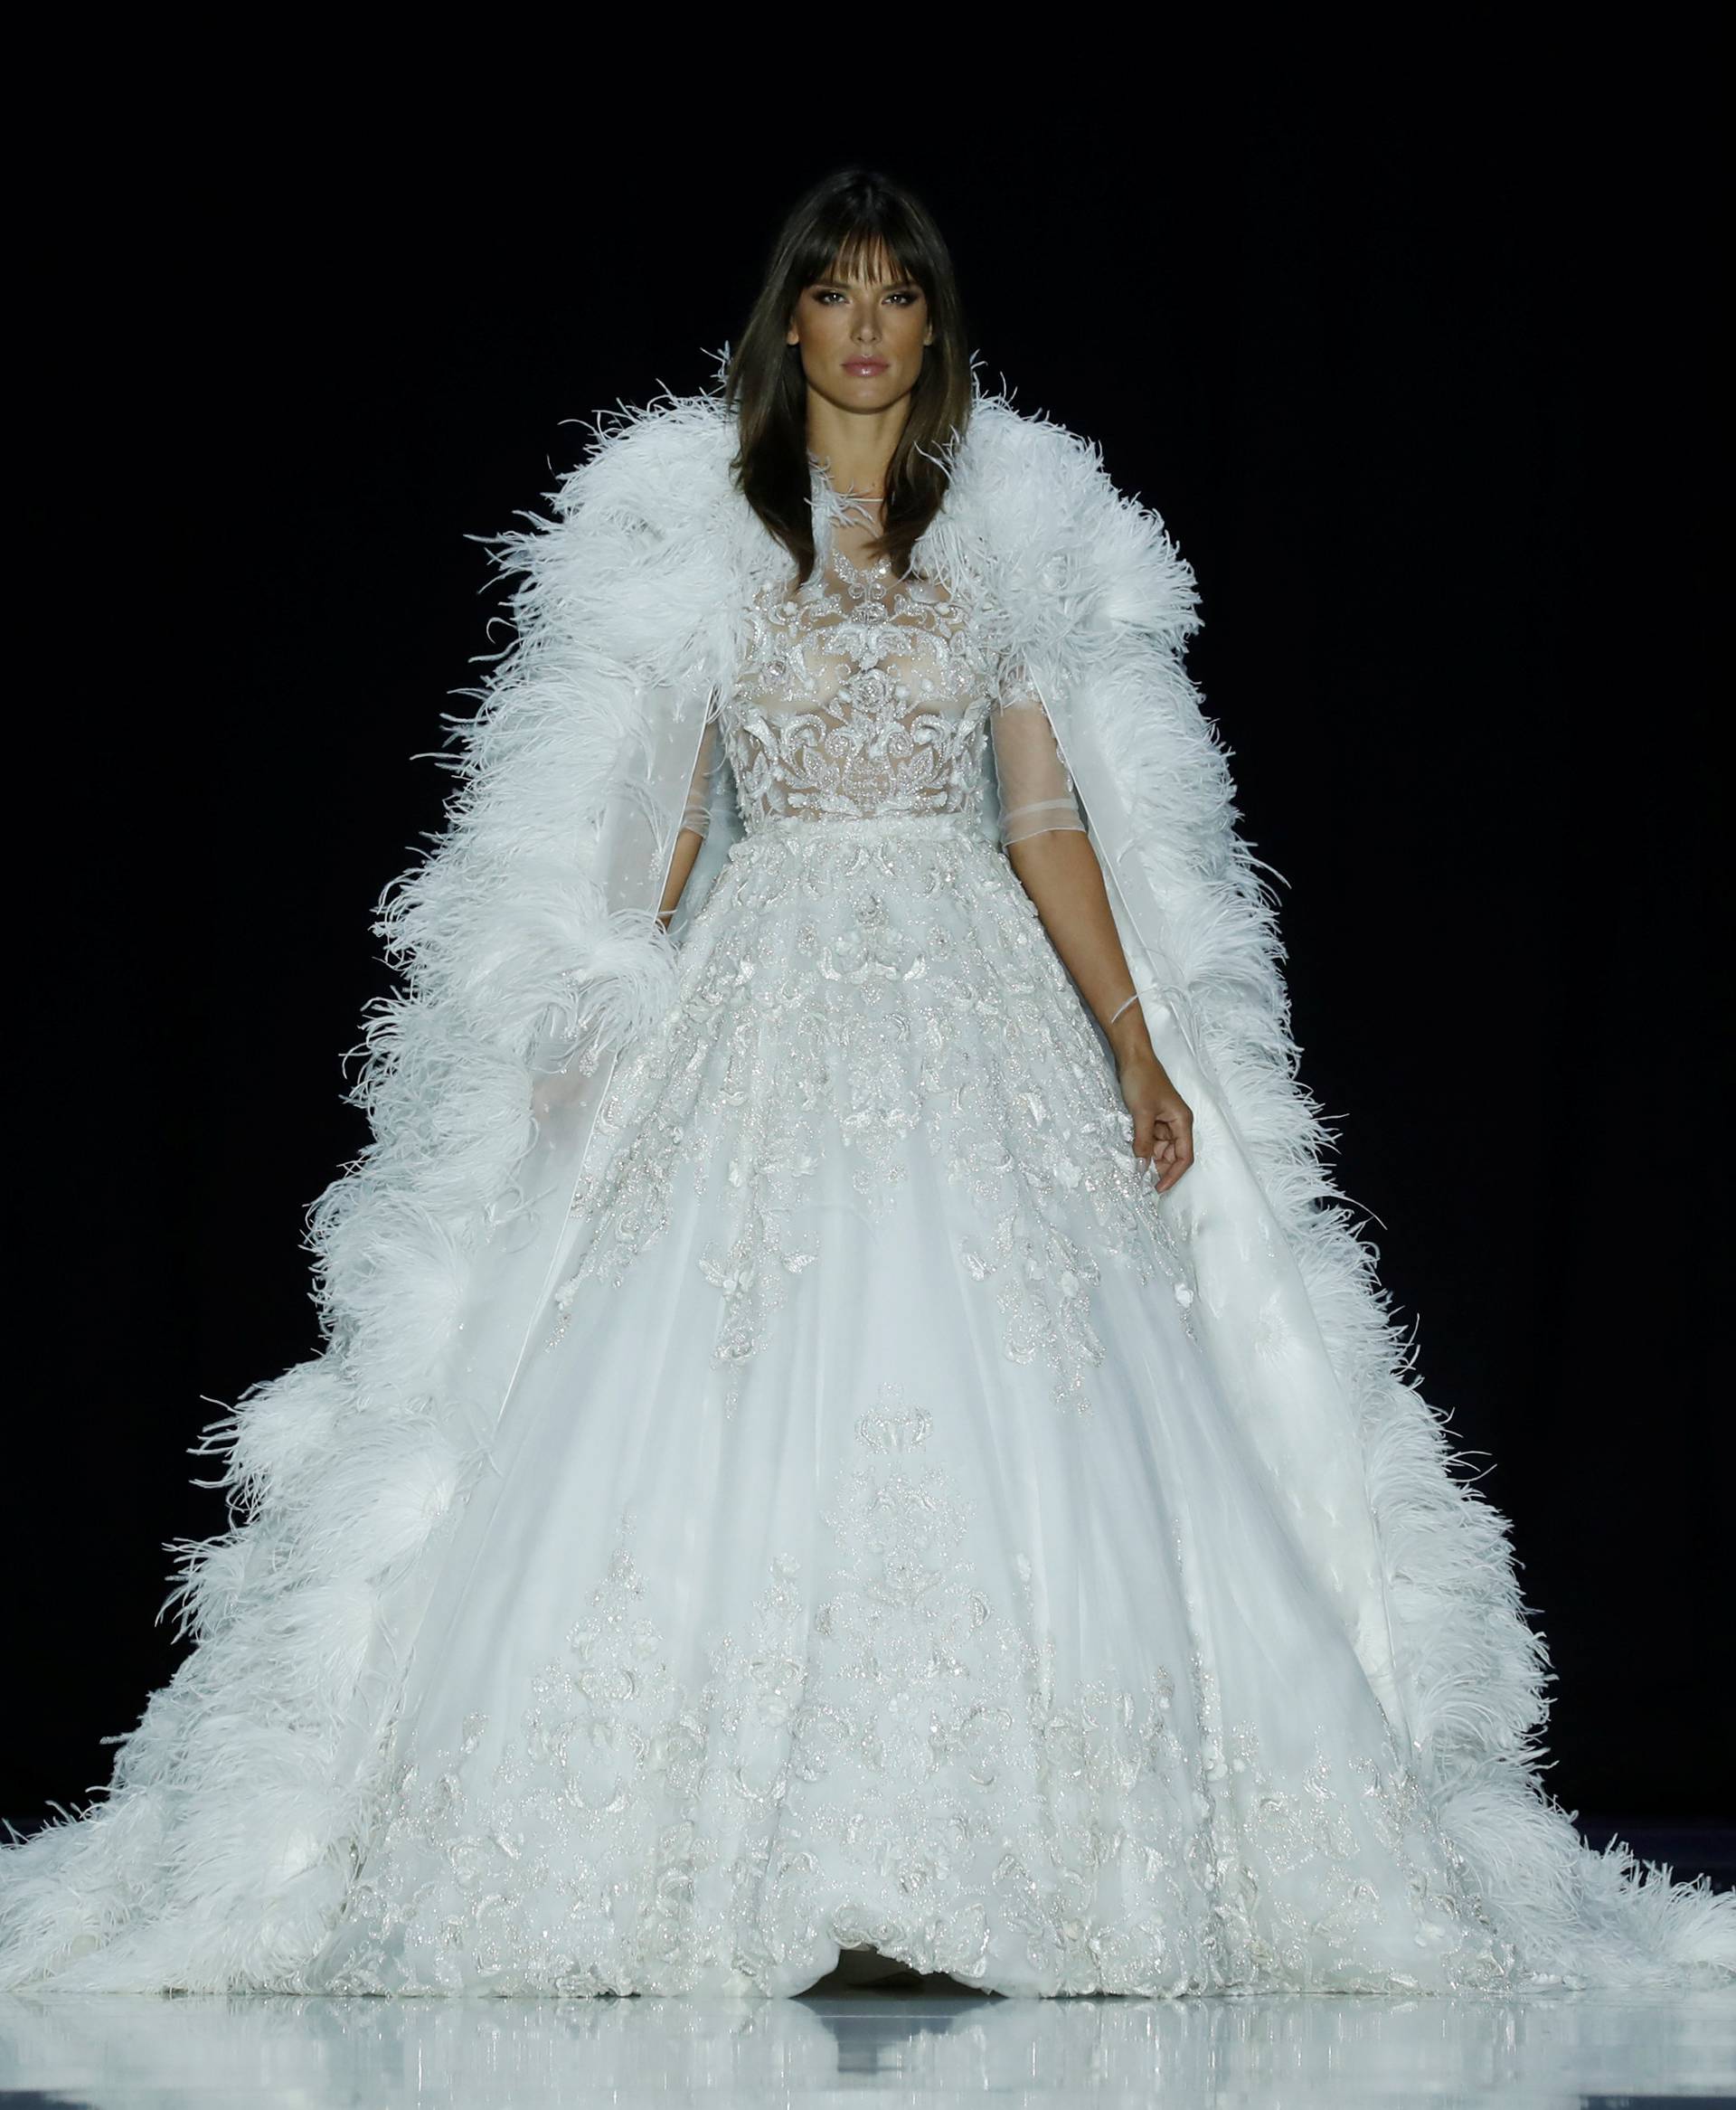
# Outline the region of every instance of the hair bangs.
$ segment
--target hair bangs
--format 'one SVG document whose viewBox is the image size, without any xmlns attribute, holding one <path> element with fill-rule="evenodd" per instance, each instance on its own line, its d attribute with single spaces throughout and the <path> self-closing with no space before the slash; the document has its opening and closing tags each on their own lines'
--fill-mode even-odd
<svg viewBox="0 0 1736 2110">
<path fill-rule="evenodd" d="M 832 255 L 820 260 L 806 282 L 811 284 L 825 278 L 874 286 L 920 282 L 920 274 L 906 267 L 894 239 L 885 227 L 863 221 L 842 231 Z"/>
</svg>

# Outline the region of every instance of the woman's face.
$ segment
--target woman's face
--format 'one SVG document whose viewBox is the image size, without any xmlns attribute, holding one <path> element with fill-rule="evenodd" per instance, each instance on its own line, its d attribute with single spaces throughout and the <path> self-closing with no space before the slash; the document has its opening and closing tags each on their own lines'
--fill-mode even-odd
<svg viewBox="0 0 1736 2110">
<path fill-rule="evenodd" d="M 910 393 L 921 370 L 923 347 L 933 340 L 926 297 L 915 281 L 892 277 L 884 256 L 872 260 L 873 278 L 830 276 L 804 288 L 791 318 L 786 343 L 799 345 L 807 384 L 825 400 L 847 412 L 870 413 L 883 411 Z"/>
</svg>

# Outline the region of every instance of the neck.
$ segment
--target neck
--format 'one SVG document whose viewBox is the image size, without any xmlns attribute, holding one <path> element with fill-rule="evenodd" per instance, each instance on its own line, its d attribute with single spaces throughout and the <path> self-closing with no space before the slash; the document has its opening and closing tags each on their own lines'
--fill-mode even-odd
<svg viewBox="0 0 1736 2110">
<path fill-rule="evenodd" d="M 886 474 L 909 413 L 910 399 L 907 394 L 880 412 L 861 413 L 844 412 L 809 389 L 807 422 L 808 452 L 823 464 L 834 489 L 841 493 L 855 492 L 878 498 L 884 493 Z"/>
</svg>

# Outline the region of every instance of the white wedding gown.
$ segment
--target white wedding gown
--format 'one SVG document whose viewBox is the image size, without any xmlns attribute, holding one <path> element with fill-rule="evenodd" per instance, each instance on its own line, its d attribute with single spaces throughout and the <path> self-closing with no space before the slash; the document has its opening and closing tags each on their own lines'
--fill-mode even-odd
<svg viewBox="0 0 1736 2110">
<path fill-rule="evenodd" d="M 745 825 L 681 947 L 679 1000 L 616 1072 L 576 1206 L 584 1231 L 477 1488 L 460 1511 L 413 1651 L 344 1916 L 307 1975 L 313 1990 L 439 1993 L 799 1992 L 858 1947 L 1008 1994 L 1449 1989 L 1510 1983 L 1515 1954 L 1430 1812 L 1350 1642 L 1289 1534 L 1280 1500 L 1225 1411 L 1191 1329 L 1191 1273 L 1132 1142 L 1110 1056 L 1007 858 L 982 827 L 993 756 L 1003 841 L 1081 821 L 1042 704 L 992 676 L 986 644 L 961 605 L 852 563 L 828 533 L 808 585 L 757 608 L 750 659 L 705 732 L 690 815 L 703 828 L 705 771 L 729 770 Z"/>
</svg>

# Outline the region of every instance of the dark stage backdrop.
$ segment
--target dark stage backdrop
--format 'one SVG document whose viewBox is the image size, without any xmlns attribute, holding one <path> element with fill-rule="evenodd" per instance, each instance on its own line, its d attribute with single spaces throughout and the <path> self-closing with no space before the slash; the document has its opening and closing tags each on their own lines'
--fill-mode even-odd
<svg viewBox="0 0 1736 2110">
<path fill-rule="evenodd" d="M 1513 1525 L 1526 1591 L 1554 1655 L 1552 1789 L 1587 1819 L 1729 1820 L 1730 1677 L 1711 1651 L 1730 1538 L 1721 1333 L 1726 1140 L 1712 1008 L 1727 970 L 1714 908 L 1728 792 L 1703 741 L 1726 658 L 1710 334 L 1716 185 L 1705 54 L 1684 49 L 1561 91 L 1472 84 L 1435 108 L 1165 97 L 1162 122 L 1121 149 L 1099 117 L 1043 126 L 1019 152 L 863 128 L 863 148 L 924 194 L 953 241 L 986 376 L 1102 446 L 1116 480 L 1162 511 L 1200 576 L 1205 626 L 1192 662 L 1235 758 L 1246 833 L 1278 874 L 1304 1077 L 1342 1127 L 1340 1178 L 1367 1217 L 1425 1385 Z M 571 465 L 596 410 L 703 385 L 740 327 L 778 214 L 835 155 L 742 145 L 735 120 L 658 166 L 540 111 L 482 142 L 459 105 L 419 122 L 327 99 L 288 115 L 179 113 L 68 246 L 47 398 L 53 439 L 28 539 L 38 581 L 20 623 L 45 649 L 16 715 L 20 1023 L 14 1348 L 24 1375 L 6 1431 L 10 1698 L 0 1812 L 24 1828 L 107 1780 L 108 1750 L 175 1665 L 165 1542 L 222 1528 L 213 1463 L 188 1454 L 218 1405 L 315 1348 L 302 1212 L 363 1139 L 339 1064 L 383 978 L 370 910 L 439 818 L 448 776 L 431 759 L 498 603 L 482 546 Z"/>
</svg>

